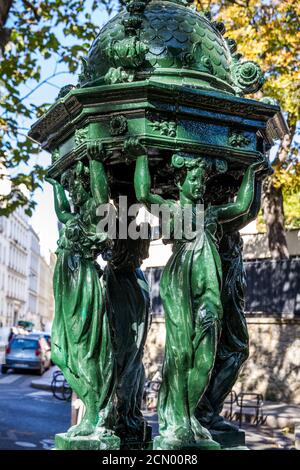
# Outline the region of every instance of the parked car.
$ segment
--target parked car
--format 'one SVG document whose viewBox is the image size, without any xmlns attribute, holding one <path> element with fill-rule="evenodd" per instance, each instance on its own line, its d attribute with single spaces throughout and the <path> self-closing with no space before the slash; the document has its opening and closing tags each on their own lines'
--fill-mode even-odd
<svg viewBox="0 0 300 470">
<path fill-rule="evenodd" d="M 34 331 L 30 334 L 31 338 L 33 335 L 36 336 L 40 337 L 40 336 L 44 337 L 47 342 L 50 349 L 50 356 L 51 356 L 51 334 L 49 332 L 39 331 Z M 54 364 L 51 358 L 52 357 L 50 357 L 51 365 L 52 366 L 54 366 Z"/>
<path fill-rule="evenodd" d="M 48 332 L 38 331 L 34 331 L 30 333 L 30 337 L 44 337 L 51 348 L 51 334 Z"/>
<path fill-rule="evenodd" d="M 51 349 L 48 343 L 44 337 L 38 334 L 29 334 L 27 335 L 17 335 L 13 337 L 6 348 L 5 357 L 5 362 L 2 366 L 2 373 L 6 373 L 10 368 L 15 369 L 37 370 L 41 376 L 47 368 L 51 366 Z"/>
</svg>

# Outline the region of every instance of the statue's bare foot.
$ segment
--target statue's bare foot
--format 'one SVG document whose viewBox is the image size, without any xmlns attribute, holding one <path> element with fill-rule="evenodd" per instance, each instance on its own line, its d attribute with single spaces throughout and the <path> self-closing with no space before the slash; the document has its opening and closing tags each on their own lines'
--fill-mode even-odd
<svg viewBox="0 0 300 470">
<path fill-rule="evenodd" d="M 212 440 L 212 437 L 209 431 L 204 427 L 200 424 L 196 417 L 192 417 L 191 420 L 191 424 L 192 428 L 196 441 L 200 439 L 201 440 L 205 439 Z"/>
<path fill-rule="evenodd" d="M 111 436 L 115 434 L 113 430 L 106 428 L 108 427 L 102 426 L 97 426 L 95 430 L 95 435 L 99 436 L 97 437 Z"/>
<path fill-rule="evenodd" d="M 202 448 L 208 450 L 220 450 L 221 448 L 220 444 L 213 440 L 211 435 L 209 431 L 204 427 L 200 424 L 196 417 L 191 418 L 191 425 L 194 435 L 197 447 L 200 449 Z"/>
<path fill-rule="evenodd" d="M 95 426 L 87 419 L 83 418 L 83 419 L 80 423 L 80 424 L 73 426 L 69 429 L 67 433 L 67 437 L 86 436 L 93 434 L 95 430 Z"/>
</svg>

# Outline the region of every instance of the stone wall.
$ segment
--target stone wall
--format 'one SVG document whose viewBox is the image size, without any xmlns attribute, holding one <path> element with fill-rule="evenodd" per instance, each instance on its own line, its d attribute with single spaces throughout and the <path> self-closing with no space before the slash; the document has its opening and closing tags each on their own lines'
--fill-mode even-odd
<svg viewBox="0 0 300 470">
<path fill-rule="evenodd" d="M 250 356 L 242 371 L 238 382 L 234 388 L 236 392 L 245 391 L 262 393 L 265 400 L 278 401 L 300 404 L 300 318 L 290 318 L 282 319 L 271 317 L 247 317 L 250 340 Z M 147 341 L 145 353 L 145 363 L 147 375 L 151 380 L 155 374 L 155 380 L 160 375 L 163 358 L 165 339 L 165 327 L 163 317 L 153 318 Z"/>
<path fill-rule="evenodd" d="M 161 375 L 161 372 L 164 354 L 165 338 L 165 323 L 163 317 L 153 317 L 150 329 L 148 333 L 146 345 L 144 353 L 144 362 L 146 373 L 146 377 L 151 380 L 157 375 Z"/>
</svg>

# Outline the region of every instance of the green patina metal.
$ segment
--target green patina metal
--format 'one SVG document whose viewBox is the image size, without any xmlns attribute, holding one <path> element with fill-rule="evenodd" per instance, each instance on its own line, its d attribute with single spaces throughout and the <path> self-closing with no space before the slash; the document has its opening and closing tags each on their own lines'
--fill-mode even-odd
<svg viewBox="0 0 300 470">
<path fill-rule="evenodd" d="M 118 196 L 127 196 L 130 203 L 166 203 L 172 213 L 171 226 L 188 205 L 195 212 L 197 202 L 203 202 L 205 207 L 204 232 L 191 240 L 174 240 L 174 252 L 164 271 L 161 283 L 161 292 L 166 318 L 166 351 L 162 385 L 159 398 L 160 436 L 153 441 L 155 449 L 220 449 L 218 442 L 241 441 L 241 434 L 220 417 L 223 403 L 248 355 L 248 336 L 244 313 L 244 279 L 241 242 L 238 230 L 255 217 L 259 209 L 261 182 L 269 170 L 265 154 L 275 140 L 288 132 L 280 109 L 270 98 L 259 101 L 244 98 L 245 94 L 257 91 L 263 85 L 263 75 L 258 65 L 241 57 L 234 41 L 226 37 L 223 23 L 214 22 L 207 13 L 199 13 L 186 1 L 130 0 L 123 11 L 106 24 L 94 41 L 83 63 L 77 87 L 69 85 L 62 88 L 55 103 L 32 127 L 30 135 L 52 154 L 52 163 L 48 172 L 48 180 L 53 186 L 57 216 L 64 226 L 60 235 L 54 281 L 56 307 L 53 331 L 53 358 L 87 408 L 82 422 L 55 440 L 58 449 L 91 449 L 148 448 L 152 433 L 140 411 L 144 380 L 142 358 L 149 322 L 149 291 L 140 266 L 148 251 L 149 240 L 109 240 L 106 232 L 98 233 L 96 208 L 113 200 L 118 213 Z M 109 261 L 104 275 L 95 261 L 100 252 Z"/>
<path fill-rule="evenodd" d="M 159 398 L 160 437 L 155 439 L 155 449 L 181 449 L 189 446 L 211 449 L 220 447 L 212 439 L 206 428 L 202 427 L 195 415 L 198 405 L 209 383 L 215 362 L 223 315 L 222 290 L 222 263 L 218 249 L 223 233 L 223 225 L 233 222 L 248 214 L 253 203 L 256 173 L 267 170 L 269 164 L 262 158 L 247 168 L 235 201 L 217 205 L 208 205 L 205 211 L 205 219 L 204 232 L 195 233 L 193 240 L 183 238 L 175 241 L 172 255 L 163 273 L 160 290 L 165 312 L 167 333 L 164 369 L 164 377 Z M 179 201 L 165 200 L 151 192 L 150 174 L 146 152 L 141 150 L 136 164 L 135 187 L 138 200 L 147 204 L 164 203 L 169 205 L 174 218 L 189 205 L 196 209 L 196 204 L 203 200 L 207 183 L 212 171 L 212 162 L 206 158 L 193 159 L 179 155 L 173 156 L 172 163 L 175 168 L 186 169 L 179 184 Z M 215 171 L 219 168 L 223 174 L 227 166 L 218 164 Z M 224 370 L 221 374 L 224 380 Z"/>
<path fill-rule="evenodd" d="M 93 44 L 86 60 L 84 69 L 80 79 L 80 85 L 86 87 L 105 83 L 128 82 L 135 80 L 141 80 L 151 77 L 160 83 L 164 82 L 195 85 L 224 91 L 234 94 L 239 94 L 256 91 L 262 83 L 263 77 L 259 67 L 253 62 L 241 60 L 241 55 L 236 53 L 236 45 L 233 40 L 222 38 L 225 31 L 223 23 L 212 22 L 206 14 L 197 14 L 194 9 L 188 8 L 181 2 L 141 1 L 138 8 L 134 8 L 135 2 L 131 2 L 132 7 L 128 7 L 129 11 L 125 11 L 111 20 L 100 32 Z"/>
</svg>

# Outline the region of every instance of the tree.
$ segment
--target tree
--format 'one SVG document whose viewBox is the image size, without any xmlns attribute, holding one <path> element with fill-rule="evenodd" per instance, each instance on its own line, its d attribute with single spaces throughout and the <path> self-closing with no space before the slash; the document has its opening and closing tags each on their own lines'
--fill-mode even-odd
<svg viewBox="0 0 300 470">
<path fill-rule="evenodd" d="M 9 172 L 13 190 L 7 195 L 0 195 L 0 215 L 7 215 L 19 205 L 26 206 L 26 212 L 30 215 L 35 204 L 33 196 L 34 192 L 42 183 L 45 171 L 41 164 L 29 164 L 34 156 L 40 152 L 40 148 L 27 137 L 30 120 L 40 116 L 47 109 L 48 103 L 37 106 L 30 101 L 31 94 L 46 83 L 55 84 L 54 79 L 62 74 L 77 72 L 80 65 L 80 56 L 84 56 L 101 25 L 101 11 L 111 12 L 113 4 L 110 0 L 0 0 L 0 163 L 0 179 Z M 42 69 L 48 69 L 52 67 L 50 74 L 46 77 Z M 29 194 L 20 190 L 23 184 Z"/>
<path fill-rule="evenodd" d="M 46 82 L 52 82 L 59 75 L 67 72 L 76 73 L 80 64 L 79 56 L 84 56 L 99 29 L 101 18 L 99 7 L 110 13 L 115 5 L 112 0 L 0 0 L 0 49 L 2 56 L 0 67 L 0 106 L 2 110 L 0 114 L 0 179 L 1 167 L 13 171 L 13 191 L 7 196 L 0 196 L 0 214 L 7 214 L 19 204 L 26 205 L 30 213 L 34 205 L 33 192 L 43 182 L 44 168 L 36 163 L 29 171 L 25 171 L 32 155 L 37 155 L 41 149 L 28 139 L 26 126 L 20 124 L 41 115 L 47 107 L 47 102 L 40 106 L 30 102 L 31 93 Z M 285 224 L 284 205 L 288 208 L 291 215 L 291 203 L 299 191 L 300 182 L 299 161 L 296 155 L 298 151 L 295 138 L 297 121 L 299 120 L 299 99 L 300 79 L 298 70 L 300 29 L 299 22 L 300 4 L 298 0 L 281 1 L 277 0 L 195 0 L 198 7 L 203 11 L 209 9 L 215 18 L 224 21 L 228 35 L 237 41 L 239 49 L 247 59 L 257 61 L 265 72 L 268 80 L 264 86 L 263 93 L 278 100 L 284 111 L 288 112 L 289 135 L 282 141 L 273 165 L 275 172 L 265 183 L 263 202 L 263 208 L 271 252 L 274 257 L 283 257 L 288 256 L 284 228 Z M 40 65 L 48 61 L 52 63 L 55 58 L 52 72 L 45 78 Z M 21 182 L 26 186 L 31 195 L 29 199 L 19 189 Z M 24 93 L 24 85 L 30 85 L 30 90 Z"/>
<path fill-rule="evenodd" d="M 274 174 L 265 181 L 262 202 L 263 213 L 267 231 L 270 251 L 273 258 L 283 258 L 288 256 L 288 252 L 285 234 L 285 226 L 284 205 L 290 205 L 300 193 L 300 164 L 297 155 L 298 150 L 295 138 L 297 122 L 300 118 L 299 114 L 300 92 L 299 58 L 300 48 L 300 25 L 299 21 L 300 5 L 298 0 L 283 1 L 279 0 L 217 0 L 207 1 L 196 0 L 198 8 L 202 10 L 209 9 L 218 21 L 222 20 L 225 24 L 228 36 L 237 41 L 239 51 L 248 59 L 258 62 L 265 73 L 267 79 L 263 89 L 263 95 L 277 99 L 284 111 L 288 114 L 287 119 L 291 134 L 285 136 L 280 145 L 276 156 L 273 162 Z"/>
</svg>

